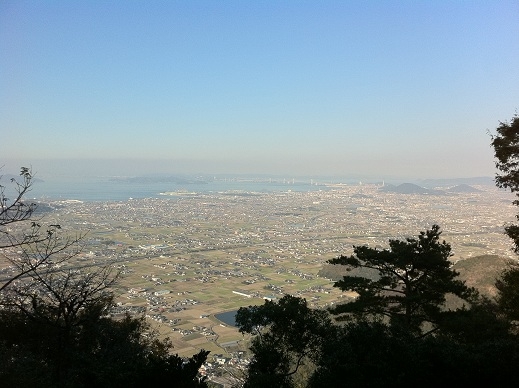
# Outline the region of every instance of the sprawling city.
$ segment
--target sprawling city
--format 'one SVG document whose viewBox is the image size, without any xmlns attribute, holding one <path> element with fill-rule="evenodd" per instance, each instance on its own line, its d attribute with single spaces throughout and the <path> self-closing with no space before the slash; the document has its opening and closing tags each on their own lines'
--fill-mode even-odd
<svg viewBox="0 0 519 388">
<path fill-rule="evenodd" d="M 126 201 L 86 202 L 75 200 L 55 200 L 44 205 L 48 211 L 42 219 L 47 223 L 57 223 L 70 234 L 83 235 L 81 253 L 68 264 L 82 270 L 108 264 L 120 271 L 121 276 L 116 285 L 117 305 L 111 312 L 115 317 L 125 314 L 144 315 L 161 336 L 171 338 L 174 352 L 182 356 L 191 356 L 201 349 L 210 350 L 210 361 L 203 366 L 202 372 L 216 381 L 227 381 L 232 375 L 225 370 L 244 371 L 250 361 L 247 349 L 249 337 L 240 333 L 232 322 L 237 308 L 263 304 L 265 300 L 276 300 L 287 294 L 305 298 L 311 307 L 326 308 L 353 298 L 354 294 L 333 287 L 334 282 L 323 273 L 327 261 L 340 255 L 352 253 L 354 246 L 366 245 L 380 249 L 387 248 L 389 239 L 411 237 L 435 224 L 441 225 L 442 237 L 453 247 L 452 263 L 467 261 L 479 256 L 491 255 L 507 258 L 513 257 L 510 240 L 504 233 L 505 224 L 513 221 L 512 194 L 491 186 L 459 186 L 418 194 L 406 194 L 389 190 L 381 184 L 358 184 L 353 185 L 333 185 L 322 190 L 303 192 L 286 191 L 269 193 L 236 191 L 213 193 L 164 192 L 160 198 L 131 199 Z M 2 277 L 7 278 L 16 272 L 17 268 L 4 267 Z"/>
</svg>

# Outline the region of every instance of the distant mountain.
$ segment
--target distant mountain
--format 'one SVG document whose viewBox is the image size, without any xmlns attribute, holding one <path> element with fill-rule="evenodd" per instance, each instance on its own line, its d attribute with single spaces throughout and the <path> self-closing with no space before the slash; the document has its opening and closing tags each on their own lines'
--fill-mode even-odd
<svg viewBox="0 0 519 388">
<path fill-rule="evenodd" d="M 496 295 L 495 280 L 499 275 L 507 266 L 508 259 L 494 255 L 482 255 L 458 261 L 453 266 L 454 269 L 460 273 L 459 280 L 464 280 L 469 287 L 475 287 L 483 294 L 491 297 Z"/>
<path fill-rule="evenodd" d="M 435 195 L 445 195 L 445 192 L 438 190 L 429 189 L 410 183 L 403 183 L 397 186 L 391 185 L 386 185 L 378 190 L 385 192 L 389 192 L 403 194 L 412 194 Z"/>
<path fill-rule="evenodd" d="M 440 179 L 427 179 L 420 181 L 420 184 L 426 187 L 449 186 L 466 184 L 467 185 L 478 185 L 495 186 L 495 182 L 493 177 L 475 177 L 471 178 L 462 178 Z"/>
<path fill-rule="evenodd" d="M 385 184 L 378 190 L 382 191 L 391 192 L 395 190 L 396 190 L 397 186 L 392 184 Z"/>
<path fill-rule="evenodd" d="M 461 185 L 457 185 L 448 189 L 447 188 L 447 192 L 458 193 L 473 193 L 480 192 L 482 191 L 466 184 L 459 184 Z"/>
</svg>

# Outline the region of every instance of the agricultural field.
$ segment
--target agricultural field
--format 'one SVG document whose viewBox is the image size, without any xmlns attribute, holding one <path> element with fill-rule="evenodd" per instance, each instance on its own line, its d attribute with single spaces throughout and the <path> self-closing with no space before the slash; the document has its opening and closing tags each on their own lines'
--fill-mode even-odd
<svg viewBox="0 0 519 388">
<path fill-rule="evenodd" d="M 377 185 L 343 185 L 323 191 L 262 193 L 208 193 L 193 195 L 106 202 L 57 201 L 49 204 L 54 210 L 44 215 L 45 222 L 61 224 L 64 230 L 73 235 L 84 233 L 82 253 L 72 261 L 74 266 L 85 268 L 109 263 L 120 271 L 121 277 L 115 290 L 118 304 L 115 314 L 129 313 L 144 314 L 162 335 L 171 339 L 176 354 L 189 356 L 201 349 L 209 350 L 214 354 L 225 354 L 231 351 L 244 350 L 247 339 L 235 327 L 217 320 L 215 314 L 236 310 L 240 307 L 264 303 L 265 298 L 274 299 L 286 294 L 304 297 L 312 307 L 324 307 L 347 300 L 351 295 L 335 289 L 331 280 L 318 275 L 328 260 L 342 254 L 351 254 L 355 245 L 368 245 L 380 248 L 387 247 L 388 239 L 412 237 L 438 223 L 444 232 L 442 236 L 453 246 L 453 262 L 484 255 L 496 255 L 504 258 L 513 257 L 508 239 L 503 232 L 504 223 L 513 221 L 514 210 L 510 194 L 488 186 L 479 187 L 477 192 L 439 195 L 401 194 L 381 191 Z"/>
</svg>

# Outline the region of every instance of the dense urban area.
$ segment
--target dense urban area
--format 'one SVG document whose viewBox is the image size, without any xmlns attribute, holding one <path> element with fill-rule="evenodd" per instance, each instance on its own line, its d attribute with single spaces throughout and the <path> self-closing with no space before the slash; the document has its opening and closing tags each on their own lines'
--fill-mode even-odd
<svg viewBox="0 0 519 388">
<path fill-rule="evenodd" d="M 298 192 L 292 191 L 268 193 L 233 191 L 214 193 L 164 193 L 162 198 L 135 199 L 107 202 L 83 202 L 76 200 L 51 201 L 46 205 L 45 223 L 58 223 L 70 234 L 84 234 L 82 252 L 73 260 L 73 265 L 82 268 L 110 263 L 122 272 L 116 289 L 117 307 L 113 309 L 114 316 L 125 313 L 144 314 L 163 336 L 171 338 L 174 352 L 187 357 L 201 349 L 210 350 L 210 358 L 200 371 L 212 380 L 224 384 L 244 370 L 249 362 L 247 351 L 247 338 L 219 314 L 236 311 L 239 307 L 262 304 L 265 299 L 274 300 L 286 294 L 304 297 L 312 307 L 330 306 L 353 295 L 333 287 L 333 281 L 319 274 L 326 261 L 342 254 L 351 254 L 354 245 L 364 245 L 386 248 L 389 239 L 409 237 L 437 223 L 443 230 L 442 237 L 451 244 L 453 251 L 452 263 L 484 255 L 513 256 L 510 239 L 503 232 L 505 223 L 513 220 L 513 207 L 510 193 L 488 186 L 466 186 L 416 194 L 405 194 L 386 189 L 382 184 L 360 184 L 356 185 L 336 185 L 321 191 Z M 8 278 L 13 268 L 2 268 L 2 277 Z"/>
</svg>

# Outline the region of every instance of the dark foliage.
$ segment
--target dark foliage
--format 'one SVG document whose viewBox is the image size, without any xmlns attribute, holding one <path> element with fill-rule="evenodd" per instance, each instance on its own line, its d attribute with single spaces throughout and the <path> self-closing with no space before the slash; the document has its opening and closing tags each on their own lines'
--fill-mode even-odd
<svg viewBox="0 0 519 388">
<path fill-rule="evenodd" d="M 440 241 L 440 227 L 435 225 L 427 232 L 421 232 L 417 239 L 408 237 L 405 241 L 389 240 L 390 248 L 381 250 L 364 246 L 354 247 L 354 256 L 343 256 L 330 260 L 329 263 L 355 268 L 369 269 L 377 272 L 379 277 L 375 280 L 360 276 L 345 276 L 334 285 L 343 290 L 353 290 L 359 295 L 354 301 L 339 305 L 331 311 L 335 314 L 351 314 L 359 316 L 387 317 L 393 325 L 398 325 L 405 331 L 421 335 L 424 322 L 434 329 L 441 320 L 446 294 L 453 294 L 462 298 L 468 298 L 474 291 L 465 286 L 464 282 L 456 279 L 459 274 L 450 267 L 451 247 L 444 241 Z"/>
<path fill-rule="evenodd" d="M 113 305 L 112 287 L 118 276 L 109 265 L 85 272 L 75 269 L 67 269 L 67 262 L 79 252 L 82 236 L 67 239 L 60 236 L 60 225 L 41 226 L 42 219 L 37 217 L 37 204 L 23 201 L 23 196 L 30 190 L 33 179 L 30 169 L 22 168 L 20 177 L 11 179 L 13 199 L 8 199 L 6 186 L 0 184 L 0 251 L 2 259 L 16 272 L 0 284 L 0 385 L 8 387 L 145 387 L 156 385 L 186 388 L 208 386 L 198 375 L 198 371 L 210 352 L 202 351 L 188 359 L 170 354 L 171 345 L 168 340 L 160 340 L 142 317 L 110 318 L 109 313 Z M 61 269 L 51 268 L 50 264 L 59 264 Z M 14 234 L 12 226 L 19 226 Z"/>
<path fill-rule="evenodd" d="M 291 387 L 293 383 L 293 377 L 302 365 L 310 363 L 319 356 L 322 341 L 333 327 L 326 311 L 312 309 L 307 306 L 306 300 L 286 295 L 277 302 L 267 301 L 263 306 L 250 306 L 246 308 L 240 308 L 236 316 L 236 322 L 242 332 L 252 333 L 256 334 L 250 347 L 255 356 L 249 366 L 248 377 L 245 387 Z"/>
<path fill-rule="evenodd" d="M 492 136 L 492 145 L 494 149 L 496 161 L 496 167 L 500 173 L 496 174 L 496 186 L 503 188 L 507 188 L 519 198 L 519 116 L 516 114 L 512 119 L 510 123 L 502 121 L 496 130 L 496 134 Z M 519 265 L 511 262 L 509 267 L 505 269 L 497 280 L 495 285 L 498 291 L 497 302 L 502 313 L 516 324 L 519 319 Z M 519 225 L 512 224 L 505 227 L 505 231 L 514 243 L 514 251 L 519 254 Z M 515 199 L 514 205 L 519 206 L 519 199 Z M 519 214 L 515 216 L 519 221 Z"/>
<path fill-rule="evenodd" d="M 342 289 L 353 289 L 360 295 L 357 299 L 331 310 L 340 318 L 347 316 L 348 320 L 332 320 L 327 311 L 309 309 L 304 299 L 285 296 L 278 302 L 267 302 L 262 306 L 252 306 L 240 309 L 236 319 L 241 331 L 253 334 L 251 349 L 254 355 L 245 384 L 247 388 L 271 386 L 282 387 L 338 387 L 467 386 L 475 385 L 514 387 L 519 385 L 519 339 L 513 325 L 517 310 L 516 295 L 519 278 L 515 267 L 504 273 L 497 283 L 501 295 L 496 301 L 481 296 L 457 279 L 458 274 L 450 267 L 450 245 L 440 239 L 439 226 L 433 226 L 431 230 L 420 233 L 417 239 L 390 240 L 390 249 L 380 250 L 364 247 L 355 247 L 355 254 L 349 257 L 342 256 L 329 262 L 357 269 L 361 268 L 377 272 L 377 277 L 347 276 L 337 283 Z M 445 296 L 449 293 L 464 298 L 462 307 L 450 310 L 445 308 Z"/>
<path fill-rule="evenodd" d="M 188 360 L 168 353 L 170 345 L 151 336 L 144 336 L 149 328 L 144 319 L 127 317 L 117 320 L 106 317 L 98 317 L 75 328 L 74 333 L 65 333 L 63 328 L 33 319 L 20 311 L 3 309 L 0 314 L 0 378 L 3 386 L 76 387 L 143 387 L 158 383 L 178 387 L 206 387 L 206 384 L 197 378 L 198 370 L 207 357 L 208 352 L 203 351 Z"/>
<path fill-rule="evenodd" d="M 515 262 L 511 262 L 508 268 L 504 270 L 495 283 L 498 293 L 496 300 L 501 312 L 510 320 L 515 321 L 519 321 L 519 264 Z"/>
<path fill-rule="evenodd" d="M 502 173 L 496 175 L 496 183 L 498 187 L 508 188 L 513 192 L 519 191 L 519 116 L 515 115 L 512 119 L 510 123 L 506 122 L 500 122 L 500 124 L 496 129 L 496 135 L 493 135 L 491 144 L 495 150 L 496 164 L 496 168 Z"/>
<path fill-rule="evenodd" d="M 260 329 L 251 324 L 250 315 L 243 309 L 246 331 L 259 332 L 253 340 L 254 359 L 244 387 L 296 387 L 294 376 L 297 371 L 294 362 L 303 351 L 311 368 L 302 385 L 315 388 L 368 387 L 437 386 L 490 386 L 515 387 L 519 382 L 519 339 L 509 332 L 506 322 L 500 321 L 494 314 L 496 305 L 488 306 L 486 301 L 476 308 L 452 313 L 450 323 L 433 335 L 417 337 L 381 321 L 361 319 L 340 324 L 327 319 L 319 319 L 318 328 L 312 330 L 311 341 L 308 336 L 297 337 L 298 325 L 268 325 Z M 286 314 L 297 314 L 282 318 L 277 315 L 284 310 L 272 303 L 250 311 L 256 322 L 311 322 L 312 309 L 299 308 L 285 310 Z M 290 297 L 281 303 L 289 303 L 293 306 L 304 306 L 305 301 Z"/>
<path fill-rule="evenodd" d="M 494 149 L 496 167 L 500 173 L 496 174 L 496 185 L 501 188 L 508 188 L 511 192 L 515 192 L 519 196 L 519 116 L 515 115 L 512 119 L 510 123 L 502 121 L 496 129 L 496 134 L 492 136 L 491 144 Z M 505 230 L 509 237 L 514 241 L 516 253 L 519 253 L 519 225 L 509 225 Z M 519 199 L 514 201 L 514 205 L 519 205 Z M 519 215 L 516 217 L 519 219 Z"/>
</svg>

